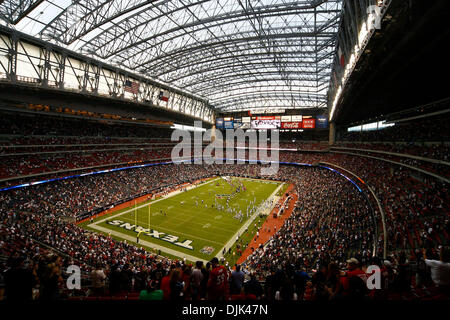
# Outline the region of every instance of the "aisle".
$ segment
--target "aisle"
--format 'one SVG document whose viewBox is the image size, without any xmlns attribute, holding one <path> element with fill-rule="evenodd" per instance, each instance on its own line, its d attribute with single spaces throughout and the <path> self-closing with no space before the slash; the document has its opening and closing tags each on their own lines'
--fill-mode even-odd
<svg viewBox="0 0 450 320">
<path fill-rule="evenodd" d="M 292 194 L 292 198 L 289 202 L 289 205 L 282 215 L 276 218 L 273 218 L 273 213 L 277 212 L 278 208 L 274 208 L 266 220 L 261 227 L 259 234 L 259 238 L 255 235 L 242 255 L 238 260 L 236 264 L 242 264 L 252 252 L 251 248 L 257 249 L 262 243 L 264 245 L 275 233 L 275 226 L 277 231 L 282 227 L 284 223 L 290 216 L 293 211 L 296 202 L 298 198 L 297 194 Z M 280 199 L 280 203 L 284 203 L 286 198 L 286 194 L 292 191 L 293 187 L 292 183 L 285 192 L 284 196 Z M 270 232 L 264 230 L 270 228 Z"/>
</svg>

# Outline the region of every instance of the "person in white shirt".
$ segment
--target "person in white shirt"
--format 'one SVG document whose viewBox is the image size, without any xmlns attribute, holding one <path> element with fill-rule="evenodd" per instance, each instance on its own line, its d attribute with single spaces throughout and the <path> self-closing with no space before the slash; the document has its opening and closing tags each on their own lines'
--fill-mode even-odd
<svg viewBox="0 0 450 320">
<path fill-rule="evenodd" d="M 101 263 L 97 264 L 97 265 L 96 269 L 91 272 L 92 290 L 94 295 L 103 295 L 104 293 L 106 276 L 104 272 Z"/>
<path fill-rule="evenodd" d="M 440 252 L 440 260 L 428 260 L 426 256 L 426 249 L 423 250 L 423 254 L 425 261 L 426 265 L 431 268 L 431 277 L 436 286 L 447 289 L 450 288 L 450 249 L 443 247 L 441 247 Z"/>
</svg>

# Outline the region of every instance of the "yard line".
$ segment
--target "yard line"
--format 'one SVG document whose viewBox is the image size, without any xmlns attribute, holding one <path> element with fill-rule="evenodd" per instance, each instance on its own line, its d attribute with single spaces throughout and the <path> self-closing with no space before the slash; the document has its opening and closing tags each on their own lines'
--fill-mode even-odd
<svg viewBox="0 0 450 320">
<path fill-rule="evenodd" d="M 110 216 L 98 221 L 97 221 L 92 224 L 98 224 L 103 222 L 107 220 L 135 210 L 135 208 L 134 207 L 124 211 Z M 172 192 L 166 196 L 164 198 L 164 196 L 159 199 L 152 201 L 151 204 L 157 203 L 158 202 L 162 200 L 165 200 L 179 193 L 178 190 L 173 192 Z M 202 185 L 202 186 L 210 183 L 220 178 L 215 178 L 203 184 Z M 140 206 L 135 207 L 138 209 L 143 208 L 148 206 L 148 203 L 145 204 Z M 191 188 L 194 189 L 200 186 L 195 186 L 197 187 Z"/>
<path fill-rule="evenodd" d="M 189 223 L 198 225 L 202 225 L 205 223 L 199 222 L 194 222 L 177 217 L 168 217 L 171 219 L 161 223 L 160 225 L 164 225 L 164 223 L 170 222 L 173 220 L 178 220 L 182 222 L 179 224 Z M 215 228 L 224 231 L 234 231 L 235 229 L 236 228 L 231 228 L 213 227 Z M 217 223 L 226 226 L 230 225 L 229 223 L 225 222 L 217 221 Z M 192 217 L 188 214 L 178 214 L 182 216 L 187 216 Z"/>
<path fill-rule="evenodd" d="M 185 217 L 194 218 L 196 217 L 192 215 L 192 210 L 184 210 L 178 209 L 175 217 L 170 215 L 169 217 L 168 215 L 169 220 L 167 222 L 171 222 L 169 221 L 173 219 L 178 220 L 183 220 L 181 221 L 186 222 L 189 220 L 184 220 L 178 217 Z M 217 223 L 221 224 L 225 226 L 227 226 L 230 224 L 227 222 L 219 222 Z M 236 228 L 232 228 L 229 230 L 233 230 Z M 196 222 L 192 222 L 193 224 L 198 223 Z M 199 212 L 203 213 L 203 210 Z M 163 225 L 165 222 L 162 222 Z M 191 208 L 189 209 L 193 209 L 195 208 Z M 209 219 L 208 221 L 210 221 Z M 224 229 L 226 229 L 225 227 Z"/>
</svg>

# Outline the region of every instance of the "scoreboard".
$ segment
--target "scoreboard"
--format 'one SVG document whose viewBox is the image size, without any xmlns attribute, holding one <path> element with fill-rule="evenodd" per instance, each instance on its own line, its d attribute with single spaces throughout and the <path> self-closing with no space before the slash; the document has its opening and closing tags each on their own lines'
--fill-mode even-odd
<svg viewBox="0 0 450 320">
<path fill-rule="evenodd" d="M 234 118 L 232 117 L 216 118 L 216 127 L 219 129 L 235 129 L 239 128 L 246 129 L 250 128 L 258 130 L 279 129 L 287 130 L 310 129 L 324 129 L 328 128 L 328 119 L 326 115 L 311 116 L 303 115 L 266 115 L 262 116 L 253 116 Z"/>
</svg>

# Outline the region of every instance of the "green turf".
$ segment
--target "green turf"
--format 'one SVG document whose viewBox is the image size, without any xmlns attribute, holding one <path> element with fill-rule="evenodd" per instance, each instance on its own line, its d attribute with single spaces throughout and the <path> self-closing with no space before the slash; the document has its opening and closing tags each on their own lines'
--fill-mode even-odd
<svg viewBox="0 0 450 320">
<path fill-rule="evenodd" d="M 247 221 L 246 208 L 250 201 L 254 201 L 258 204 L 265 200 L 278 188 L 281 183 L 239 178 L 232 178 L 233 183 L 242 182 L 246 190 L 239 193 L 229 201 L 230 207 L 236 207 L 238 211 L 242 210 L 244 217 L 242 222 L 232 217 L 236 214 L 223 211 L 219 211 L 216 207 L 215 194 L 230 194 L 235 189 L 222 179 L 204 183 L 193 189 L 185 191 L 171 197 L 153 200 L 150 207 L 150 229 L 165 233 L 158 239 L 147 234 L 148 230 L 140 234 L 140 246 L 143 240 L 177 251 L 182 258 L 183 253 L 202 259 L 208 260 L 219 252 L 223 247 Z M 147 229 L 149 228 L 149 212 L 147 203 L 139 203 L 136 211 L 133 206 L 115 212 L 109 215 L 96 218 L 94 222 L 107 219 L 97 225 L 136 238 L 137 234 L 134 227 L 137 220 L 137 226 Z M 247 234 L 241 235 L 240 243 L 248 242 L 256 231 L 253 224 L 261 219 L 257 218 L 250 226 Z M 129 229 L 107 223 L 118 219 L 124 223 L 129 223 Z M 168 235 L 179 237 L 173 244 L 161 239 Z M 188 249 L 175 244 L 183 242 L 190 239 L 192 249 Z M 214 248 L 210 254 L 200 252 L 205 246 Z M 226 205 L 226 198 L 216 200 L 218 204 Z M 80 226 L 93 230 L 87 226 L 92 222 L 88 221 Z M 225 256 L 232 262 L 238 257 Z M 200 204 L 203 198 L 204 204 Z"/>
</svg>

